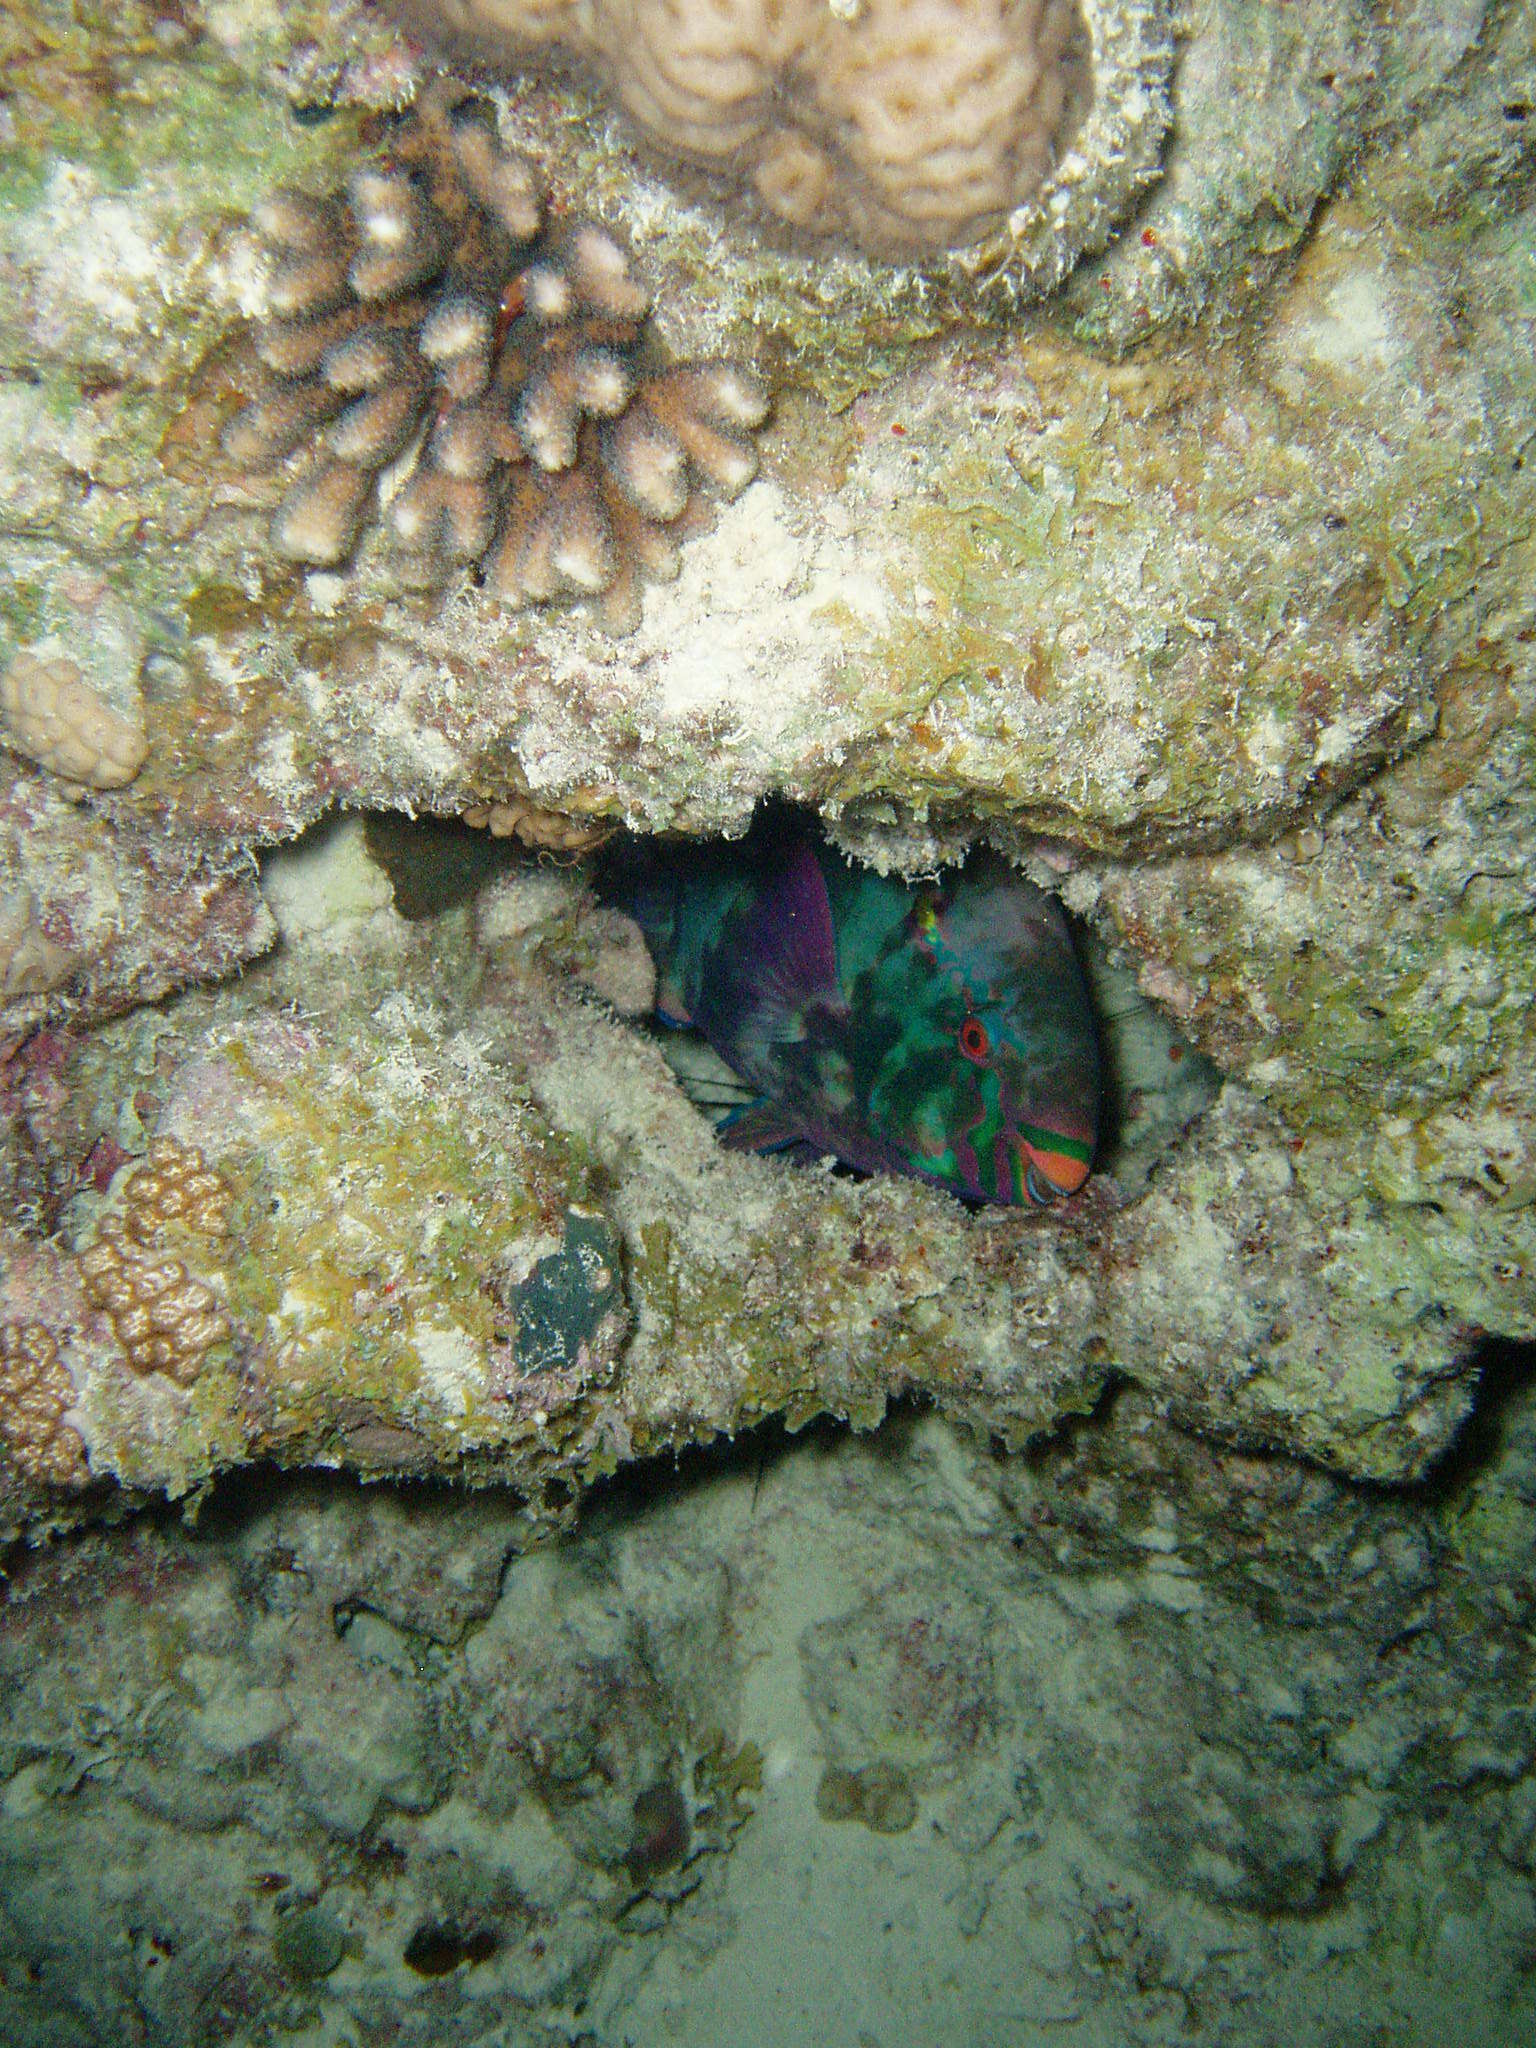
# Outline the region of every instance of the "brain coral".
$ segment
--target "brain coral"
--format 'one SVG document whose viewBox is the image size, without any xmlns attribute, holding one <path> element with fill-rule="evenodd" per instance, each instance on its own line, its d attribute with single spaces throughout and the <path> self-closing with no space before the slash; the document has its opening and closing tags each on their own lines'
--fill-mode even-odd
<svg viewBox="0 0 1536 2048">
<path fill-rule="evenodd" d="M 1076 252 L 1092 243 L 1152 170 L 1167 115 L 1165 90 L 1169 47 L 1158 0 L 391 0 L 395 14 L 431 42 L 503 64 L 542 51 L 576 59 L 597 75 L 650 141 L 671 157 L 745 182 L 773 215 L 797 232 L 845 236 L 875 256 L 914 260 L 976 244 L 1022 215 L 1048 216 L 1050 246 Z"/>
</svg>

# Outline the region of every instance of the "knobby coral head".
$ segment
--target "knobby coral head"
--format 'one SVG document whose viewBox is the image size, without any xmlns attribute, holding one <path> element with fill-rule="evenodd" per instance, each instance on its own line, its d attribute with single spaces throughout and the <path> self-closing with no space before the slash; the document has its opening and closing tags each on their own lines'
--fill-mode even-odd
<svg viewBox="0 0 1536 2048">
<path fill-rule="evenodd" d="M 794 239 L 840 239 L 879 259 L 918 264 L 960 255 L 959 275 L 1004 276 L 1011 295 L 1052 289 L 1082 253 L 1101 247 L 1136 195 L 1156 174 L 1168 117 L 1173 45 L 1167 0 L 385 0 L 392 14 L 431 48 L 499 68 L 575 65 L 620 103 L 645 144 L 712 184 L 739 187 Z"/>
<path fill-rule="evenodd" d="M 501 146 L 491 106 L 442 80 L 394 125 L 381 156 L 358 164 L 343 195 L 273 194 L 255 216 L 268 258 L 267 308 L 253 335 L 252 397 L 224 430 L 224 454 L 257 477 L 283 470 L 288 485 L 272 522 L 273 545 L 289 561 L 328 568 L 346 560 L 381 499 L 402 579 L 432 589 L 474 566 L 492 596 L 511 607 L 571 596 L 598 596 L 610 628 L 625 629 L 638 617 L 638 578 L 677 574 L 676 536 L 699 484 L 733 497 L 757 472 L 752 433 L 768 413 L 766 388 L 746 365 L 720 360 L 668 364 L 646 334 L 649 300 L 616 236 L 592 220 L 549 221 L 532 166 Z"/>
<path fill-rule="evenodd" d="M 417 31 L 496 61 L 553 48 L 594 70 L 650 142 L 675 158 L 742 179 L 777 220 L 813 235 L 844 235 L 872 253 L 905 258 L 966 244 L 1039 191 L 1083 116 L 1091 91 L 1090 38 L 1078 0 L 586 0 L 396 0 L 396 14 Z"/>
</svg>

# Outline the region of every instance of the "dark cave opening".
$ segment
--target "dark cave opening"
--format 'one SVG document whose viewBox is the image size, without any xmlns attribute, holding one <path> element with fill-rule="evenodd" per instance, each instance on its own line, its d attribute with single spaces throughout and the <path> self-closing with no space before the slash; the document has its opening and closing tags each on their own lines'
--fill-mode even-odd
<svg viewBox="0 0 1536 2048">
<path fill-rule="evenodd" d="M 1114 953 L 1082 918 L 1063 912 L 1087 986 L 1098 1044 L 1100 1091 L 1095 1171 L 1113 1178 L 1124 1198 L 1140 1193 L 1158 1160 L 1199 1117 L 1221 1087 L 1221 1072 L 1139 991 L 1135 962 Z M 503 878 L 538 866 L 568 879 L 572 901 L 601 894 L 604 875 L 657 842 L 623 832 L 596 854 L 581 856 L 528 849 L 512 837 L 498 839 L 457 819 L 370 812 L 364 820 L 368 851 L 388 876 L 400 916 L 415 924 L 460 909 Z M 682 1087 L 702 1113 L 717 1121 L 750 1100 L 751 1092 L 698 1030 L 673 1030 L 653 1018 L 629 1020 L 654 1037 Z M 785 804 L 760 807 L 753 837 L 765 823 L 769 835 L 815 829 L 814 814 Z M 749 842 L 698 842 L 703 859 L 718 847 Z M 857 1172 L 857 1168 L 839 1162 L 835 1173 Z"/>
</svg>

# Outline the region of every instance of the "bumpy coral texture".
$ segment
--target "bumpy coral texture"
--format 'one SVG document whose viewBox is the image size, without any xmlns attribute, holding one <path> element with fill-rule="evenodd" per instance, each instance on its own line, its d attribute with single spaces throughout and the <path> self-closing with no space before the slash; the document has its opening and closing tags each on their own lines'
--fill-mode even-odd
<svg viewBox="0 0 1536 2048">
<path fill-rule="evenodd" d="M 146 1160 L 130 1174 L 125 1187 L 124 1220 L 126 1234 L 140 1247 L 156 1246 L 167 1226 L 175 1225 L 205 1237 L 218 1238 L 227 1234 L 230 1190 L 220 1175 L 207 1167 L 200 1148 L 186 1145 L 169 1134 L 153 1139 Z"/>
<path fill-rule="evenodd" d="M 127 1179 L 121 1214 L 107 1217 L 93 1243 L 79 1255 L 79 1270 L 88 1301 L 106 1316 L 134 1371 L 162 1374 L 185 1386 L 195 1381 L 206 1353 L 232 1336 L 232 1325 L 215 1290 L 162 1246 L 167 1229 L 213 1241 L 225 1236 L 230 1193 L 221 1177 L 207 1168 L 201 1150 L 164 1135 L 153 1142 L 147 1159 Z"/>
<path fill-rule="evenodd" d="M 1039 191 L 1081 119 L 1089 92 L 1090 50 L 1078 0 L 693 0 L 395 0 L 395 12 L 414 29 L 498 59 L 551 45 L 582 60 L 601 77 L 650 140 L 670 155 L 747 180 L 770 211 L 799 231 L 849 237 L 873 254 L 908 258 L 966 246 Z"/>
<path fill-rule="evenodd" d="M 592 851 L 614 836 L 615 826 L 600 820 L 584 820 L 534 803 L 531 799 L 514 797 L 472 807 L 461 814 L 464 824 L 489 831 L 493 838 L 515 837 L 525 847 L 560 854 L 578 854 Z"/>
<path fill-rule="evenodd" d="M 253 470 L 267 470 L 299 451 L 298 470 L 272 522 L 274 546 L 293 562 L 330 567 L 349 557 L 376 498 L 383 495 L 403 574 L 429 588 L 476 564 L 490 593 L 508 606 L 596 595 L 608 626 L 623 631 L 639 617 L 638 576 L 664 580 L 677 574 L 676 538 L 699 481 L 731 497 L 757 472 L 751 433 L 768 412 L 765 388 L 747 368 L 725 361 L 662 364 L 646 346 L 647 297 L 617 240 L 591 221 L 548 222 L 531 167 L 501 148 L 490 108 L 443 85 L 396 125 L 384 160 L 358 169 L 343 201 L 279 194 L 256 217 L 270 254 L 269 311 L 254 335 L 261 387 L 224 432 L 226 455 Z"/>
<path fill-rule="evenodd" d="M 59 1357 L 55 1339 L 46 1325 L 34 1322 L 14 1322 L 0 1326 L 0 1440 L 33 1483 L 71 1489 L 88 1483 L 90 1476 L 80 1435 L 63 1417 L 75 1400 L 74 1386 Z"/>
<path fill-rule="evenodd" d="M 0 680 L 0 729 L 8 743 L 60 777 L 95 788 L 117 788 L 133 780 L 148 752 L 142 728 L 112 709 L 85 680 L 79 665 L 67 656 L 45 657 L 25 649 L 17 653 Z"/>
</svg>

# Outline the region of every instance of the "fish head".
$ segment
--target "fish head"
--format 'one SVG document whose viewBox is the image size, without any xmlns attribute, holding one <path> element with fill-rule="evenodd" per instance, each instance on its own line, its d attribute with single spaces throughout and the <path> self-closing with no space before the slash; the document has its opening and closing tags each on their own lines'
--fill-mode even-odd
<svg viewBox="0 0 1536 2048">
<path fill-rule="evenodd" d="M 919 890 L 907 923 L 905 963 L 891 962 L 891 997 L 902 1018 L 874 1114 L 911 1154 L 912 1169 L 970 1199 L 996 1203 L 1049 1203 L 1077 1192 L 1089 1175 L 1097 1132 L 1101 1091 L 1097 1039 L 1083 974 L 1059 904 L 999 862 L 969 866 L 949 884 Z"/>
</svg>

